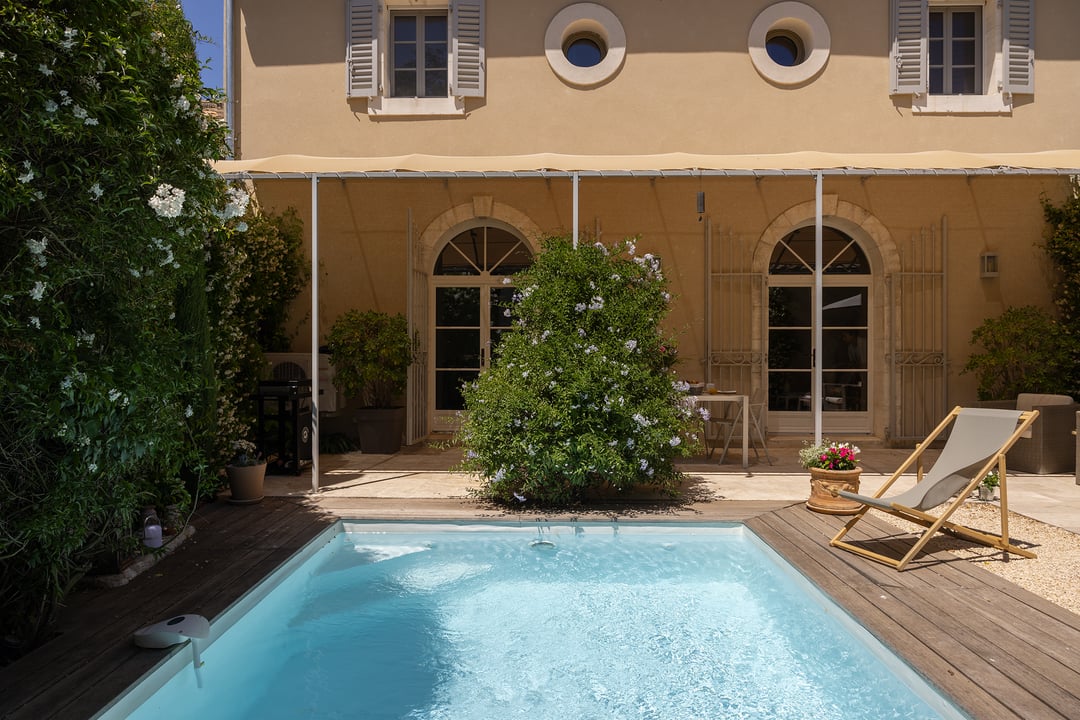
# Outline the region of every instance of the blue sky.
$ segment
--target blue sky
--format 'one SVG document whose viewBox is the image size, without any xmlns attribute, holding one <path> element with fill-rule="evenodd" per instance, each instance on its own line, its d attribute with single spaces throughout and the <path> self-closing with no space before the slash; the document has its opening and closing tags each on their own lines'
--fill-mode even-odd
<svg viewBox="0 0 1080 720">
<path fill-rule="evenodd" d="M 185 15 L 199 34 L 213 39 L 208 42 L 197 42 L 198 56 L 203 63 L 210 63 L 209 67 L 203 69 L 202 78 L 204 85 L 220 89 L 223 85 L 223 46 L 222 42 L 223 26 L 223 12 L 224 0 L 180 0 Z"/>
</svg>

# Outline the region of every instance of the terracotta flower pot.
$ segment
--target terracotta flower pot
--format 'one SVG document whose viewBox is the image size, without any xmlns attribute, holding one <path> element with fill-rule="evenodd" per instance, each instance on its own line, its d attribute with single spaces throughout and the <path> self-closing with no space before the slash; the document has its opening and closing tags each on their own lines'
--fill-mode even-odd
<svg viewBox="0 0 1080 720">
<path fill-rule="evenodd" d="M 264 496 L 264 481 L 266 469 L 266 463 L 262 462 L 254 465 L 227 465 L 226 470 L 229 481 L 231 496 L 229 501 L 235 504 L 251 504 L 260 502 Z"/>
<path fill-rule="evenodd" d="M 840 490 L 859 492 L 861 468 L 850 470 L 832 470 L 820 468 L 809 468 L 811 476 L 810 481 L 811 493 L 806 505 L 809 509 L 821 513 L 837 515 L 848 515 L 855 514 L 863 507 L 862 503 L 844 498 L 836 494 Z"/>
</svg>

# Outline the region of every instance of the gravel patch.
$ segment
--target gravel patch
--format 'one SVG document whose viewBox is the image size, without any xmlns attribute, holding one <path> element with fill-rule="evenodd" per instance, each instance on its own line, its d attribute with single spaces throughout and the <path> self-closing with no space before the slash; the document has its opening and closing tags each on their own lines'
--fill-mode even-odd
<svg viewBox="0 0 1080 720">
<path fill-rule="evenodd" d="M 1020 547 L 1032 550 L 1039 557 L 1031 559 L 1006 553 L 941 534 L 937 535 L 934 541 L 936 549 L 943 549 L 977 564 L 981 567 L 1039 596 L 1076 614 L 1080 614 L 1080 535 L 1009 511 L 1009 533 L 1011 542 Z M 956 510 L 950 520 L 985 532 L 1000 533 L 1000 509 L 997 502 L 970 500 Z M 903 530 L 920 532 L 925 529 L 884 513 L 872 511 L 879 517 Z"/>
</svg>

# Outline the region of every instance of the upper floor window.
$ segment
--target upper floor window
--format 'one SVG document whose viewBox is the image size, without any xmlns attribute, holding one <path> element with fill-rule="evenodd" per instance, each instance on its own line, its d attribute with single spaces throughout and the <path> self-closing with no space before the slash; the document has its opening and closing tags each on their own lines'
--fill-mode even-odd
<svg viewBox="0 0 1080 720">
<path fill-rule="evenodd" d="M 912 110 L 917 113 L 1007 113 L 1011 111 L 1014 94 L 1034 93 L 1034 0 L 891 0 L 891 94 L 912 96 Z"/>
<path fill-rule="evenodd" d="M 449 93 L 448 71 L 449 67 L 448 16 L 446 12 L 434 14 L 391 14 L 392 53 L 391 66 L 391 96 L 396 97 L 447 97 Z"/>
<path fill-rule="evenodd" d="M 961 95 L 982 94 L 981 49 L 981 15 L 978 8 L 953 8 L 931 9 L 929 16 L 929 93 L 937 95 Z"/>
<path fill-rule="evenodd" d="M 367 99 L 369 115 L 464 115 L 464 97 L 483 97 L 485 87 L 484 0 L 349 0 L 347 20 L 347 96 Z"/>
</svg>

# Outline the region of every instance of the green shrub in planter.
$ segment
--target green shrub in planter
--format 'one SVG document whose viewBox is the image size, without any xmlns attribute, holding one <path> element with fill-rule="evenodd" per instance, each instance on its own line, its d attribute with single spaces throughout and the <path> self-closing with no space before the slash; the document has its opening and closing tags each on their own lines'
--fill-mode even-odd
<svg viewBox="0 0 1080 720">
<path fill-rule="evenodd" d="M 582 500 L 590 490 L 606 487 L 621 491 L 643 484 L 673 490 L 680 477 L 674 466 L 674 457 L 688 455 L 696 440 L 691 431 L 692 412 L 682 400 L 686 384 L 677 381 L 672 368 L 677 358 L 675 341 L 659 328 L 670 301 L 658 257 L 637 255 L 633 239 L 608 247 L 596 242 L 574 248 L 568 238 L 548 239 L 533 265 L 513 278 L 517 288 L 512 307 L 504 310 L 515 318 L 513 328 L 498 344 L 492 367 L 463 388 L 467 412 L 457 438 L 466 450 L 461 468 L 487 479 L 478 494 L 495 502 L 558 505 Z"/>
<path fill-rule="evenodd" d="M 406 387 L 409 366 L 416 360 L 416 343 L 409 335 L 406 317 L 401 314 L 392 315 L 385 312 L 350 310 L 338 318 L 331 328 L 328 339 L 331 362 L 335 369 L 335 384 L 348 398 L 358 398 L 363 407 L 391 408 Z"/>
<path fill-rule="evenodd" d="M 980 400 L 1013 399 L 1022 392 L 1069 394 L 1072 389 L 1070 383 L 1080 350 L 1075 339 L 1049 312 L 1033 306 L 1010 307 L 1000 317 L 986 319 L 971 335 L 971 345 L 982 345 L 983 351 L 973 353 L 968 359 L 961 373 L 975 373 L 979 382 L 977 392 Z"/>
</svg>

